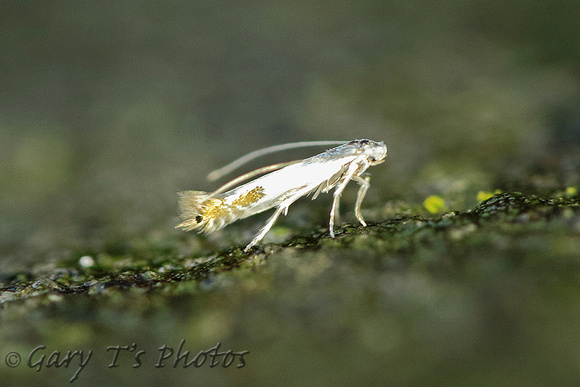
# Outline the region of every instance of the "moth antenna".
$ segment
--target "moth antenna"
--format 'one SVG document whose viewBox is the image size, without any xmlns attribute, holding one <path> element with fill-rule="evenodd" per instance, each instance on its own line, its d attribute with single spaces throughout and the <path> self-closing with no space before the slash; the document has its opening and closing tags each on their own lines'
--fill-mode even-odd
<svg viewBox="0 0 580 387">
<path fill-rule="evenodd" d="M 235 160 L 221 168 L 214 170 L 207 175 L 207 180 L 214 181 L 222 177 L 249 162 L 259 157 L 269 154 L 285 150 L 305 147 L 316 146 L 339 145 L 349 141 L 305 141 L 303 142 L 297 142 L 277 145 L 264 148 L 251 152 Z"/>
</svg>

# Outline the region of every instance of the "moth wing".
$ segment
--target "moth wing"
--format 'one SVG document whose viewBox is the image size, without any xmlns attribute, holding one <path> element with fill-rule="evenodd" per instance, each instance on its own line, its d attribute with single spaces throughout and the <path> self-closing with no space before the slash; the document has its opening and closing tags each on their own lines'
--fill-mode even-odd
<svg viewBox="0 0 580 387">
<path fill-rule="evenodd" d="M 209 197 L 209 193 L 202 191 L 184 191 L 178 193 L 179 197 L 180 217 L 183 222 L 175 227 L 183 228 L 186 232 L 192 230 L 202 225 L 201 216 L 203 204 L 206 202 Z"/>
<path fill-rule="evenodd" d="M 312 200 L 317 198 L 321 192 L 326 193 L 331 189 L 337 184 L 344 173 L 348 169 L 348 165 L 345 165 L 337 172 L 328 179 L 324 181 L 316 187 L 313 195 Z"/>
</svg>

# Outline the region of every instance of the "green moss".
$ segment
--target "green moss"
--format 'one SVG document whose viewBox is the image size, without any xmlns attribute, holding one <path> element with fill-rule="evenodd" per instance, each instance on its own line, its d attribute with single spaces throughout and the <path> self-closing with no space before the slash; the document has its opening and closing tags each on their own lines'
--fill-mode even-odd
<svg viewBox="0 0 580 387">
<path fill-rule="evenodd" d="M 580 200 L 573 198 L 561 197 L 553 198 L 517 193 L 500 193 L 488 198 L 472 209 L 465 212 L 450 212 L 436 217 L 410 216 L 400 216 L 376 223 L 371 223 L 365 228 L 357 224 L 344 225 L 336 229 L 336 238 L 330 239 L 327 232 L 315 232 L 310 235 L 299 236 L 281 244 L 273 244 L 255 248 L 247 253 L 238 247 L 204 257 L 178 255 L 179 247 L 176 240 L 156 241 L 150 245 L 150 252 L 145 239 L 134 243 L 123 244 L 123 248 L 108 248 L 102 253 L 91 253 L 96 259 L 92 267 L 81 267 L 77 259 L 61 261 L 57 270 L 45 276 L 28 273 L 15 273 L 3 279 L 1 303 L 33 297 L 63 294 L 80 294 L 112 296 L 122 290 L 130 290 L 134 292 L 165 290 L 169 294 L 182 294 L 211 288 L 209 284 L 223 273 L 231 270 L 252 271 L 263 265 L 269 255 L 297 249 L 310 251 L 343 250 L 364 252 L 368 254 L 403 253 L 411 256 L 411 263 L 416 266 L 441 264 L 440 254 L 453 250 L 472 249 L 488 244 L 501 243 L 501 238 L 526 233 L 544 232 L 547 222 L 559 219 L 564 222 L 580 211 Z"/>
</svg>

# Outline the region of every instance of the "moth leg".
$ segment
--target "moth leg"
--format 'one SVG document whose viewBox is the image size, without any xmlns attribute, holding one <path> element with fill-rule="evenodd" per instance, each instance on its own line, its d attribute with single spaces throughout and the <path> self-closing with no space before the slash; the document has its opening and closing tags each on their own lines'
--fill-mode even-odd
<svg viewBox="0 0 580 387">
<path fill-rule="evenodd" d="M 266 224 L 249 244 L 244 249 L 245 252 L 249 251 L 249 249 L 260 241 L 274 224 L 277 218 L 283 211 L 287 211 L 288 206 L 279 206 L 276 210 L 272 216 L 269 219 Z"/>
<path fill-rule="evenodd" d="M 335 190 L 333 201 L 333 204 L 331 209 L 329 221 L 329 233 L 331 238 L 335 238 L 334 229 L 335 218 L 339 219 L 338 218 L 338 212 L 340 201 L 340 193 L 337 195 Z"/>
<path fill-rule="evenodd" d="M 330 214 L 329 225 L 329 233 L 331 238 L 335 238 L 334 229 L 334 224 L 335 216 L 338 217 L 337 215 L 340 201 L 340 197 L 345 188 L 353 176 L 354 171 L 348 174 L 337 186 L 334 192 L 333 197 L 334 195 L 333 202 Z"/>
<path fill-rule="evenodd" d="M 361 208 L 362 202 L 370 185 L 370 177 L 366 176 L 363 178 L 359 176 L 355 176 L 351 179 L 360 184 L 360 187 L 357 196 L 355 208 L 355 215 L 357 219 L 365 228 L 367 226 L 362 216 L 361 212 Z"/>
</svg>

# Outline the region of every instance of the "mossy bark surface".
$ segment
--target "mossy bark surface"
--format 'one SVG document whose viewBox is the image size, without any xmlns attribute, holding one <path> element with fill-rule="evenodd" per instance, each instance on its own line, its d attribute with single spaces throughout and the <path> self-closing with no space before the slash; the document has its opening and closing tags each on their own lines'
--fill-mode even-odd
<svg viewBox="0 0 580 387">
<path fill-rule="evenodd" d="M 402 215 L 363 226 L 343 224 L 333 239 L 323 230 L 293 237 L 282 243 L 261 245 L 244 254 L 240 247 L 205 256 L 180 256 L 170 240 L 146 247 L 124 249 L 118 257 L 110 252 L 94 255 L 95 266 L 83 269 L 77 261 L 63 261 L 49 271 L 21 272 L 3 276 L 1 298 L 4 341 L 11 342 L 9 328 L 28 333 L 57 350 L 69 350 L 61 343 L 93 349 L 98 356 L 83 372 L 90 375 L 106 372 L 108 377 L 127 379 L 126 370 L 138 363 L 133 356 L 140 351 L 143 367 L 169 380 L 180 381 L 182 376 L 158 365 L 188 364 L 169 353 L 190 350 L 194 355 L 217 346 L 243 353 L 245 365 L 222 376 L 239 385 L 255 380 L 269 381 L 290 364 L 317 364 L 310 374 L 291 376 L 305 381 L 322 373 L 324 379 L 337 384 L 350 377 L 371 382 L 387 378 L 395 383 L 445 381 L 449 376 L 466 384 L 500 379 L 504 384 L 522 378 L 529 380 L 545 376 L 551 380 L 569 379 L 568 367 L 577 367 L 573 358 L 580 335 L 577 282 L 580 278 L 580 201 L 577 197 L 555 198 L 506 192 L 497 194 L 466 211 L 453 211 L 438 215 Z M 196 369 L 196 376 L 214 380 L 211 367 Z M 268 371 L 249 376 L 243 368 L 264 367 Z M 128 348 L 119 352 L 118 367 L 112 367 L 114 347 Z M 72 377 L 72 371 L 54 371 L 56 377 Z M 18 375 L 24 376 L 31 370 L 21 366 Z M 47 328 L 50 336 L 32 333 Z M 24 355 L 34 348 L 17 347 Z M 386 362 L 397 369 L 379 367 Z M 529 368 L 529 364 L 541 364 L 541 368 Z"/>
</svg>

